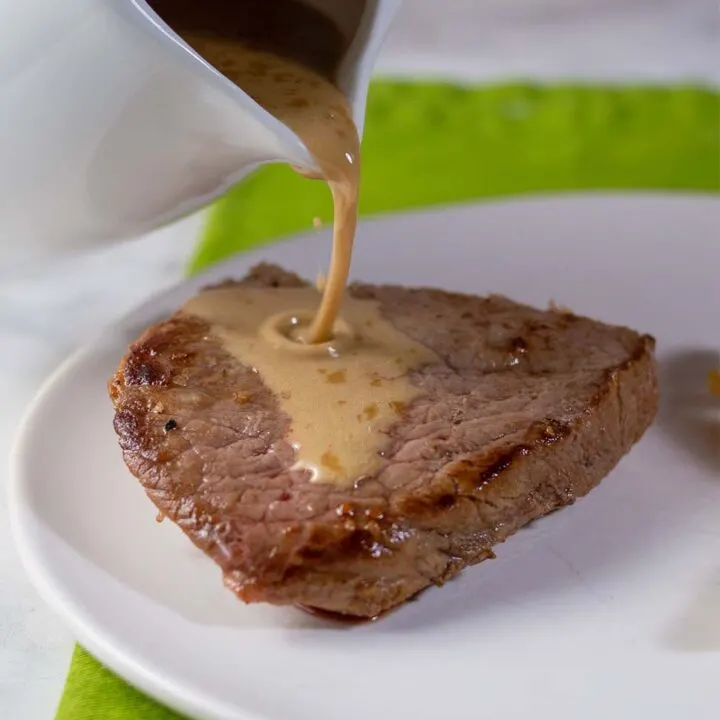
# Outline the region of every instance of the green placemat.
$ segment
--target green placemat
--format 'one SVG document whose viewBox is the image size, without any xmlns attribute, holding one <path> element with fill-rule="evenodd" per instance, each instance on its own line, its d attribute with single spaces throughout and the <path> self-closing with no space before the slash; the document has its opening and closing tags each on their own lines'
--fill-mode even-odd
<svg viewBox="0 0 720 720">
<path fill-rule="evenodd" d="M 527 84 L 476 89 L 437 84 L 378 82 L 370 93 L 364 142 L 361 213 L 366 215 L 446 203 L 542 192 L 602 189 L 714 190 L 720 189 L 720 93 L 695 88 L 672 88 L 537 87 Z M 330 194 L 321 183 L 305 181 L 286 166 L 268 166 L 253 174 L 216 205 L 208 229 L 191 263 L 193 272 L 230 255 L 287 234 L 311 228 L 314 217 L 331 222 Z"/>
<path fill-rule="evenodd" d="M 363 151 L 364 173 L 360 212 L 365 215 L 430 205 L 529 193 L 599 189 L 636 189 L 720 191 L 720 93 L 699 88 L 630 88 L 538 87 L 528 84 L 480 88 L 463 88 L 440 84 L 377 82 L 370 95 Z M 193 273 L 232 254 L 288 234 L 311 228 L 315 217 L 331 222 L 331 202 L 323 184 L 304 180 L 284 166 L 270 166 L 257 171 L 216 204 L 189 270 Z M 180 716 L 154 703 L 105 669 L 82 649 L 77 647 L 56 720 L 177 720 Z"/>
</svg>

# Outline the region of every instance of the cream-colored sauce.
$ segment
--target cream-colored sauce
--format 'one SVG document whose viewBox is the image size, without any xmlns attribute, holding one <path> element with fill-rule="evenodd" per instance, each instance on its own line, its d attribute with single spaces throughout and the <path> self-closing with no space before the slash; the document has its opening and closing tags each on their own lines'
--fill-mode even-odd
<svg viewBox="0 0 720 720">
<path fill-rule="evenodd" d="M 376 470 L 382 465 L 383 431 L 397 421 L 405 406 L 422 392 L 410 382 L 408 374 L 412 369 L 438 361 L 433 352 L 395 329 L 383 316 L 376 301 L 346 297 L 342 306 L 342 319 L 335 323 L 332 341 L 318 344 L 299 343 L 291 338 L 303 335 L 303 324 L 312 318 L 319 296 L 315 288 L 245 288 L 237 286 L 206 290 L 188 302 L 182 310 L 208 322 L 229 351 L 242 363 L 257 369 L 266 385 L 280 398 L 281 406 L 291 419 L 290 439 L 297 452 L 297 467 L 310 470 L 314 480 L 344 484 Z"/>
<path fill-rule="evenodd" d="M 312 154 L 333 195 L 334 207 L 334 233 L 331 263 L 321 303 L 308 335 L 310 342 L 324 342 L 330 338 L 347 283 L 357 222 L 360 173 L 360 147 L 358 134 L 347 101 L 339 89 L 321 76 L 297 63 L 273 54 L 246 47 L 235 41 L 183 32 L 183 37 L 195 50 L 240 87 L 260 105 L 294 131 Z M 282 212 L 281 200 L 277 211 Z"/>
<path fill-rule="evenodd" d="M 341 92 L 328 80 L 292 61 L 228 40 L 183 32 L 188 43 L 269 112 L 291 128 L 305 143 L 330 187 L 334 202 L 334 231 L 332 259 L 327 276 L 318 278 L 318 288 L 280 289 L 223 288 L 205 291 L 185 305 L 185 311 L 205 319 L 237 360 L 256 369 L 290 418 L 290 439 L 296 450 L 297 468 L 310 471 L 314 480 L 343 484 L 375 471 L 382 463 L 383 431 L 396 422 L 404 407 L 420 393 L 407 376 L 412 369 L 437 360 L 433 353 L 396 330 L 382 315 L 376 302 L 344 298 L 357 222 L 360 169 L 359 138 L 347 103 Z M 282 199 L 278 197 L 278 212 L 282 212 Z"/>
</svg>

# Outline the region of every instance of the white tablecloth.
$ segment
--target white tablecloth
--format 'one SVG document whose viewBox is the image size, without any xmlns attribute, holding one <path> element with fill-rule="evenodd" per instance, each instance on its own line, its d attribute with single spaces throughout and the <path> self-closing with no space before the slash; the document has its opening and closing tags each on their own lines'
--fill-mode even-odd
<svg viewBox="0 0 720 720">
<path fill-rule="evenodd" d="M 720 85 L 719 39 L 720 17 L 715 0 L 443 0 L 405 0 L 405 7 L 378 65 L 381 72 L 428 74 L 469 79 L 528 78 L 587 78 L 629 82 L 637 80 L 664 82 L 690 79 Z M 21 280 L 3 281 L 0 273 L 0 458 L 7 458 L 21 412 L 45 376 L 80 342 L 151 293 L 179 279 L 189 248 L 159 237 L 106 250 L 96 255 L 43 268 Z M 66 675 L 73 639 L 37 596 L 25 577 L 11 544 L 4 491 L 6 475 L 4 459 L 0 467 L 0 717 L 16 720 L 45 720 L 52 717 Z"/>
</svg>

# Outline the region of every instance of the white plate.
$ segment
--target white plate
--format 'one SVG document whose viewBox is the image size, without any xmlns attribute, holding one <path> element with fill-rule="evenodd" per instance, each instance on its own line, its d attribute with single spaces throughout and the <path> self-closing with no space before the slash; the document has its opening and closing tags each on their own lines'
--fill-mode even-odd
<svg viewBox="0 0 720 720">
<path fill-rule="evenodd" d="M 559 720 L 623 718 L 715 718 L 720 701 L 720 406 L 706 394 L 705 373 L 717 363 L 720 334 L 720 202 L 716 198 L 583 196 L 474 206 L 384 218 L 362 224 L 353 275 L 371 281 L 438 286 L 481 293 L 498 292 L 544 306 L 550 299 L 606 321 L 628 324 L 657 336 L 664 405 L 654 428 L 592 496 L 518 534 L 498 549 L 498 560 L 475 567 L 442 590 L 432 590 L 380 622 L 357 626 L 335 626 L 294 610 L 242 605 L 222 586 L 219 570 L 169 523 L 156 524 L 154 508 L 121 463 L 104 384 L 130 341 L 206 282 L 243 273 L 259 259 L 280 262 L 312 278 L 325 264 L 329 246 L 327 232 L 301 237 L 235 259 L 152 300 L 72 357 L 46 385 L 26 417 L 13 458 L 11 506 L 16 536 L 28 570 L 47 600 L 65 617 L 84 646 L 132 683 L 173 707 L 199 718 L 258 720 L 470 720 L 538 717 Z"/>
</svg>

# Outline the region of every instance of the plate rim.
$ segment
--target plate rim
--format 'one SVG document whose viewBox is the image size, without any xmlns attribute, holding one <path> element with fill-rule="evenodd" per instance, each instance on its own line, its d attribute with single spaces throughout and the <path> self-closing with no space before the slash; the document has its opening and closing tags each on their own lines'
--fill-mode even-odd
<svg viewBox="0 0 720 720">
<path fill-rule="evenodd" d="M 76 642 L 114 673 L 147 696 L 182 714 L 192 713 L 204 717 L 209 713 L 219 720 L 270 720 L 265 717 L 250 714 L 246 711 L 219 703 L 210 696 L 196 694 L 179 685 L 161 671 L 132 656 L 131 652 L 104 635 L 102 628 L 89 618 L 83 609 L 55 579 L 54 575 L 31 532 L 36 519 L 27 511 L 27 482 L 23 482 L 23 455 L 32 436 L 30 431 L 44 404 L 56 387 L 91 350 L 101 336 L 118 323 L 112 323 L 68 356 L 45 380 L 28 406 L 19 424 L 9 457 L 9 472 L 7 496 L 11 535 L 22 565 L 28 577 L 40 596 L 75 636 Z"/>
</svg>

